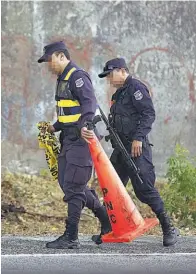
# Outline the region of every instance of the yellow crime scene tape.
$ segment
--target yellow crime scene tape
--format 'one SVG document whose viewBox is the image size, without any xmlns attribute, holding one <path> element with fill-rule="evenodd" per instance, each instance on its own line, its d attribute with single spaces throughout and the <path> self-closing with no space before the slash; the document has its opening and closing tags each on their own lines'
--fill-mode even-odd
<svg viewBox="0 0 196 274">
<path fill-rule="evenodd" d="M 54 180 L 58 179 L 58 160 L 57 162 L 58 155 L 60 152 L 60 143 L 54 133 L 51 133 L 47 132 L 47 129 L 50 124 L 49 122 L 40 122 L 36 125 L 39 130 L 40 131 L 38 135 L 39 148 L 43 149 L 45 150 L 45 154 L 48 167 L 52 176 L 54 179 Z"/>
</svg>

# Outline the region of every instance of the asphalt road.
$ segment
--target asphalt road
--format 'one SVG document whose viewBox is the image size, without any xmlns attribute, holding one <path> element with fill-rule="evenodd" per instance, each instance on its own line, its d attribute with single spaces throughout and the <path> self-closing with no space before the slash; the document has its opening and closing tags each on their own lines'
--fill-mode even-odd
<svg viewBox="0 0 196 274">
<path fill-rule="evenodd" d="M 99 246 L 95 245 L 90 239 L 90 237 L 80 237 L 81 243 L 81 249 L 77 250 L 53 250 L 45 248 L 45 244 L 48 240 L 52 240 L 55 238 L 47 237 L 23 237 L 3 236 L 1 244 L 2 246 L 2 274 L 43 274 L 47 273 L 60 274 L 117 274 L 171 274 L 192 274 L 196 273 L 196 237 L 179 237 L 179 241 L 175 246 L 167 248 L 163 247 L 161 237 L 144 236 L 130 243 L 116 244 L 103 244 Z"/>
</svg>

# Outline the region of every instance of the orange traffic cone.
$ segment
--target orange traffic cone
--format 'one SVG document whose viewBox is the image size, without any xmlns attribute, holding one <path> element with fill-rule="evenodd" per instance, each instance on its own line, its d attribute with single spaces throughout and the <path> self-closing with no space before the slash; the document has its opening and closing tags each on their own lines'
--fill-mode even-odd
<svg viewBox="0 0 196 274">
<path fill-rule="evenodd" d="M 143 219 L 132 200 L 125 188 L 109 159 L 102 147 L 100 143 L 95 136 L 90 142 L 89 147 L 94 164 L 95 169 L 99 180 L 100 186 L 102 190 L 105 203 L 110 221 L 112 228 L 112 232 L 109 233 L 102 236 L 102 242 L 129 242 L 133 240 L 143 234 L 151 228 L 155 226 L 159 223 L 158 219 L 154 218 L 147 219 Z"/>
</svg>

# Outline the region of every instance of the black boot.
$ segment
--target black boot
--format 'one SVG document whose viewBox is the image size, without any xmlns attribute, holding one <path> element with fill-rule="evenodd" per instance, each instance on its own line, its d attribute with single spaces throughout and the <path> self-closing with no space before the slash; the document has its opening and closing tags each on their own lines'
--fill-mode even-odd
<svg viewBox="0 0 196 274">
<path fill-rule="evenodd" d="M 46 247 L 48 248 L 59 249 L 76 249 L 80 247 L 80 244 L 78 238 L 78 225 L 68 224 L 66 221 L 66 229 L 63 235 L 62 235 L 58 238 L 55 240 L 51 242 L 46 243 Z"/>
<path fill-rule="evenodd" d="M 177 236 L 179 236 L 179 232 L 171 223 L 170 219 L 166 213 L 164 212 L 157 215 L 157 216 L 160 222 L 162 228 L 163 234 L 163 245 L 165 246 L 169 246 L 174 245 L 177 241 Z"/>
<path fill-rule="evenodd" d="M 92 237 L 92 241 L 93 241 L 97 244 L 101 244 L 102 242 L 101 236 L 108 233 L 112 231 L 112 229 L 107 212 L 106 208 L 104 207 L 106 206 L 103 206 L 99 208 L 94 212 L 95 215 L 99 220 L 101 224 L 101 233 L 98 235 L 93 235 Z"/>
</svg>

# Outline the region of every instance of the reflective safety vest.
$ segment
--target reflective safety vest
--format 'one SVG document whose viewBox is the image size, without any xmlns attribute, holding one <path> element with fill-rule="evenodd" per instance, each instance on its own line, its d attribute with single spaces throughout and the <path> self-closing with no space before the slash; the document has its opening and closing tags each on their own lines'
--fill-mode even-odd
<svg viewBox="0 0 196 274">
<path fill-rule="evenodd" d="M 79 70 L 74 67 L 73 68 L 69 70 L 64 79 L 65 80 L 60 80 L 57 84 L 55 99 L 57 102 L 56 108 L 57 112 L 58 121 L 67 125 L 78 121 L 81 115 L 81 109 L 79 101 L 75 98 L 73 93 L 70 91 L 69 86 L 69 80 L 72 73 L 77 70 Z"/>
</svg>

